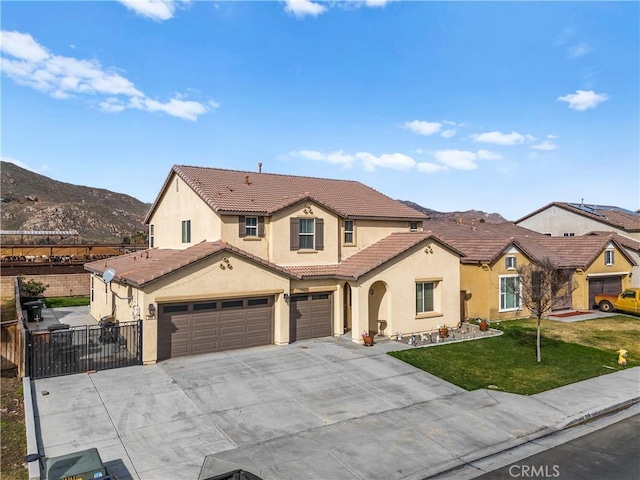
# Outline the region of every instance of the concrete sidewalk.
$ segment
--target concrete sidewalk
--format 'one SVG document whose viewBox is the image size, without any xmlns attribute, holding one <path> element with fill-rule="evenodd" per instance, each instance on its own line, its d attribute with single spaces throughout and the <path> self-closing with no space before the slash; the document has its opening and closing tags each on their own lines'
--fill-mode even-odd
<svg viewBox="0 0 640 480">
<path fill-rule="evenodd" d="M 106 464 L 121 479 L 198 479 L 204 459 L 211 475 L 241 467 L 267 479 L 422 479 L 549 434 L 601 414 L 639 402 L 640 396 L 640 367 L 620 371 L 531 396 L 523 396 L 492 390 L 466 391 L 385 354 L 390 350 L 412 348 L 397 342 L 382 342 L 368 348 L 335 337 L 282 345 L 172 359 L 155 365 L 131 367 L 32 381 L 36 423 L 39 428 L 40 453 L 52 457 L 96 446 Z"/>
</svg>

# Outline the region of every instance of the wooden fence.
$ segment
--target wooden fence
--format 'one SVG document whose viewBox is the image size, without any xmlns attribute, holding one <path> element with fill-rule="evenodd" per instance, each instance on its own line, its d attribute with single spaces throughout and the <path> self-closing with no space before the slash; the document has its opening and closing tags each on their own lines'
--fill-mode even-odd
<svg viewBox="0 0 640 480">
<path fill-rule="evenodd" d="M 20 378 L 25 377 L 25 358 L 27 333 L 22 313 L 18 280 L 14 278 L 14 294 L 17 318 L 3 321 L 0 324 L 0 347 L 1 367 L 2 375 L 12 375 L 16 374 Z"/>
</svg>

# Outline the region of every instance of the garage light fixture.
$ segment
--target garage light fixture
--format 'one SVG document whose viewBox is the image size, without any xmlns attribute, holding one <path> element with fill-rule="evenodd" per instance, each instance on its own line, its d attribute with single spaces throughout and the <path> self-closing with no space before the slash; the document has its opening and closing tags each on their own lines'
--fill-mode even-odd
<svg viewBox="0 0 640 480">
<path fill-rule="evenodd" d="M 155 318 L 156 313 L 156 309 L 154 304 L 152 303 L 150 303 L 148 307 L 149 315 L 150 318 Z"/>
</svg>

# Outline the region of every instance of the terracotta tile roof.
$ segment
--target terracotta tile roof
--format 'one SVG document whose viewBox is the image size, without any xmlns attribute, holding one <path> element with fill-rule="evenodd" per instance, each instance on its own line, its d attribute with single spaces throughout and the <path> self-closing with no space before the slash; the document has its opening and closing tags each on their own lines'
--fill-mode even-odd
<svg viewBox="0 0 640 480">
<path fill-rule="evenodd" d="M 340 278 L 357 279 L 363 275 L 371 271 L 377 267 L 388 262 L 403 253 L 426 240 L 430 239 L 444 246 L 458 255 L 463 256 L 463 254 L 454 247 L 429 233 L 419 232 L 403 232 L 401 233 L 393 233 L 379 241 L 367 247 L 342 261 L 336 270 L 334 276 Z"/>
<path fill-rule="evenodd" d="M 492 223 L 477 223 L 473 224 L 469 223 L 458 224 L 458 222 L 450 220 L 427 220 L 423 222 L 423 230 L 432 232 L 447 240 L 457 238 L 462 239 L 466 238 L 471 239 L 475 239 L 482 238 L 486 239 L 507 238 L 523 236 L 543 236 L 539 233 L 519 226 L 512 222 Z"/>
<path fill-rule="evenodd" d="M 640 232 L 640 213 L 614 206 L 596 205 L 592 205 L 562 202 L 553 202 L 523 217 L 515 222 L 518 223 L 535 215 L 553 206 L 557 206 L 573 213 L 628 232 Z"/>
<path fill-rule="evenodd" d="M 115 280 L 136 286 L 141 286 L 147 284 L 221 251 L 233 252 L 245 258 L 288 276 L 292 274 L 284 267 L 279 266 L 237 248 L 223 241 L 203 242 L 186 249 L 151 249 L 84 264 L 85 269 L 93 273 L 101 274 L 108 268 L 113 268 L 116 272 Z"/>
<path fill-rule="evenodd" d="M 304 265 L 286 266 L 285 268 L 293 275 L 299 278 L 309 278 L 316 277 L 329 278 L 334 277 L 339 266 L 339 264 L 334 264 L 330 265 Z"/>
<path fill-rule="evenodd" d="M 617 241 L 613 235 L 606 236 L 602 236 L 586 236 L 564 237 L 551 237 L 547 236 L 540 239 L 535 239 L 537 243 L 561 256 L 564 260 L 560 266 L 580 268 L 587 268 L 602 252 L 611 241 L 619 248 L 622 254 L 626 256 L 622 245 Z M 628 260 L 633 264 L 636 264 L 631 258 L 627 256 Z"/>
<path fill-rule="evenodd" d="M 174 172 L 182 179 L 215 211 L 222 214 L 249 213 L 269 215 L 288 206 L 307 199 L 312 200 L 332 210 L 342 217 L 357 218 L 387 218 L 391 219 L 424 220 L 427 216 L 359 182 L 353 181 L 251 172 L 192 166 L 175 165 L 166 180 L 155 202 L 145 220 L 147 224 Z"/>
<path fill-rule="evenodd" d="M 632 239 L 623 235 L 616 233 L 609 232 L 605 231 L 595 231 L 587 234 L 586 235 L 612 236 L 619 243 L 626 248 L 634 251 L 640 254 L 640 241 Z"/>
</svg>

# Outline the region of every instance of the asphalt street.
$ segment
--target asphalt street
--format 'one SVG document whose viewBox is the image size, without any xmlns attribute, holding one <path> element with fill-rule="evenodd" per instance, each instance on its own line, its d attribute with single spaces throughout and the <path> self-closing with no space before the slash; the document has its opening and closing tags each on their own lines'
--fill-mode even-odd
<svg viewBox="0 0 640 480">
<path fill-rule="evenodd" d="M 640 478 L 640 415 L 636 415 L 593 432 L 491 472 L 476 477 L 477 480 L 532 479 L 551 478 L 561 480 L 599 480 L 603 479 L 636 480 Z"/>
</svg>

